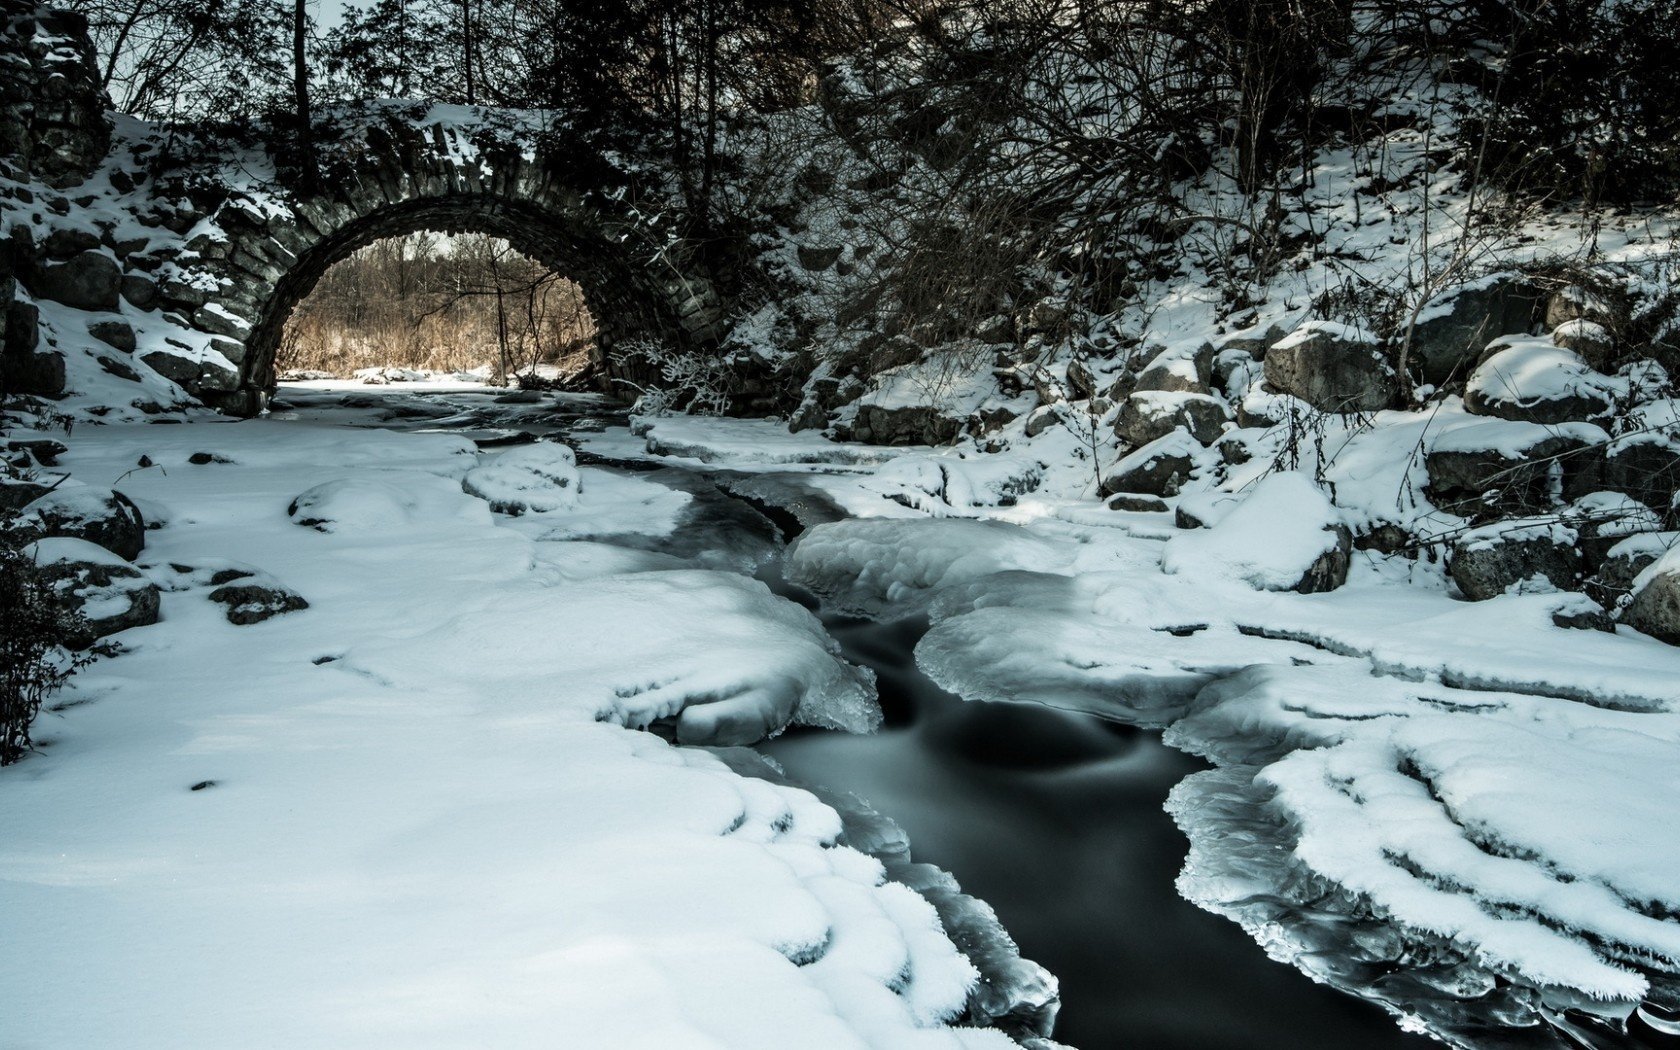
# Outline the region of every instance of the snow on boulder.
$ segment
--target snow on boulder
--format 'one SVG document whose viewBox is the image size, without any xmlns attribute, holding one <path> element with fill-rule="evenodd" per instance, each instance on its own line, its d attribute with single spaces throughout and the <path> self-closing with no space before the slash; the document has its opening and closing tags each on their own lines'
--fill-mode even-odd
<svg viewBox="0 0 1680 1050">
<path fill-rule="evenodd" d="M 1399 395 L 1398 375 L 1380 350 L 1374 338 L 1360 328 L 1328 321 L 1309 321 L 1270 348 L 1264 359 L 1265 382 L 1278 392 L 1294 395 L 1318 410 L 1330 412 L 1371 412 L 1389 407 Z"/>
<path fill-rule="evenodd" d="M 1644 633 L 1673 645 L 1680 645 L 1680 546 L 1671 549 L 1642 572 L 1634 581 L 1632 600 L 1623 613 L 1623 622 Z"/>
<path fill-rule="evenodd" d="M 961 519 L 915 520 L 853 519 L 818 526 L 803 534 L 787 553 L 784 563 L 786 579 L 814 593 L 838 611 L 881 619 L 921 612 L 937 592 L 999 572 L 1021 570 L 1052 573 L 1069 571 L 1075 556 L 1069 547 L 1008 523 Z"/>
<path fill-rule="evenodd" d="M 1345 582 L 1351 555 L 1351 534 L 1327 496 L 1302 473 L 1275 473 L 1261 480 L 1241 503 L 1208 528 L 1176 535 L 1168 541 L 1162 555 L 1162 570 L 1169 574 L 1208 578 L 1235 578 L 1263 590 L 1314 593 L 1332 590 Z"/>
<path fill-rule="evenodd" d="M 1540 338 L 1505 340 L 1471 374 L 1464 393 L 1465 407 L 1470 413 L 1549 425 L 1600 418 L 1608 414 L 1617 397 L 1625 392 L 1625 385 L 1592 369 L 1580 354 Z"/>
<path fill-rule="evenodd" d="M 437 475 L 414 471 L 392 471 L 377 479 L 362 476 L 338 479 L 314 486 L 292 499 L 287 513 L 295 523 L 325 533 L 363 533 L 387 531 L 440 520 L 489 521 L 486 505 L 465 495 L 458 484 Z"/>
<path fill-rule="evenodd" d="M 88 541 L 70 537 L 55 537 L 39 540 L 24 549 L 25 556 L 35 560 L 43 580 L 66 603 L 85 618 L 87 629 L 65 641 L 73 649 L 86 649 L 98 639 L 127 629 L 159 622 L 160 588 L 117 554 Z"/>
<path fill-rule="evenodd" d="M 516 447 L 493 457 L 468 472 L 462 483 L 464 491 L 487 501 L 493 511 L 515 516 L 528 512 L 540 513 L 574 509 L 581 490 L 581 480 L 573 449 L 559 442 L 538 442 L 533 444 Z"/>
<path fill-rule="evenodd" d="M 51 491 L 34 500 L 24 508 L 17 525 L 28 534 L 39 537 L 70 537 L 86 540 L 129 560 L 138 556 L 144 545 L 145 521 L 140 511 L 129 498 L 110 489 L 88 486 L 65 486 Z"/>
</svg>

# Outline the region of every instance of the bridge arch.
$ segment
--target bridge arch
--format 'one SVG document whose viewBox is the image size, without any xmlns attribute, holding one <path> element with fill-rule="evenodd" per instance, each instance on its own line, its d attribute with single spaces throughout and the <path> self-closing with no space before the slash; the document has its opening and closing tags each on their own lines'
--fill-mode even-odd
<svg viewBox="0 0 1680 1050">
<path fill-rule="evenodd" d="M 583 187 L 600 181 L 600 166 L 548 156 L 520 134 L 488 138 L 483 129 L 442 122 L 424 125 L 390 120 L 364 125 L 323 150 L 328 159 L 315 189 L 281 194 L 236 193 L 216 210 L 212 234 L 196 239 L 199 268 L 218 288 L 191 318 L 227 366 L 203 367 L 182 384 L 206 403 L 236 414 L 256 414 L 275 387 L 275 359 L 287 317 L 333 264 L 375 240 L 424 230 L 495 235 L 579 285 L 597 325 L 596 373 L 604 389 L 618 394 L 648 377 L 646 367 L 619 351 L 634 340 L 652 339 L 681 351 L 704 351 L 716 343 L 724 314 L 715 285 L 668 230 L 660 204 L 639 199 L 626 183 L 609 190 Z"/>
</svg>

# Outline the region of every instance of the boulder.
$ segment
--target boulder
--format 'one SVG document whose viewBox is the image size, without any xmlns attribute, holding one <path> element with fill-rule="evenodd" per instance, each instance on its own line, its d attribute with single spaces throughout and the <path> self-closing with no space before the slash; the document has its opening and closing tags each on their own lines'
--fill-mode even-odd
<svg viewBox="0 0 1680 1050">
<path fill-rule="evenodd" d="M 91 323 L 87 326 L 90 336 L 122 352 L 132 353 L 137 345 L 137 338 L 134 329 L 128 322 L 120 320 L 104 320 Z"/>
<path fill-rule="evenodd" d="M 1577 354 L 1593 369 L 1603 371 L 1609 369 L 1615 357 L 1615 339 L 1610 330 L 1595 321 L 1580 318 L 1563 322 L 1552 330 L 1551 339 L 1554 345 Z"/>
<path fill-rule="evenodd" d="M 207 595 L 210 601 L 226 606 L 226 616 L 229 622 L 238 626 L 252 625 L 286 613 L 307 609 L 310 604 L 298 594 L 271 581 L 266 581 L 254 576 L 218 586 Z"/>
<path fill-rule="evenodd" d="M 1458 429 L 1442 437 L 1425 454 L 1430 499 L 1443 511 L 1471 518 L 1533 514 L 1554 507 L 1556 490 L 1576 487 L 1575 475 L 1594 475 L 1599 469 L 1590 453 L 1594 437 L 1602 441 L 1603 432 L 1593 427 L 1579 427 L 1580 433 L 1558 433 L 1542 428 L 1500 421 Z"/>
<path fill-rule="evenodd" d="M 1667 510 L 1680 490 L 1680 440 L 1662 432 L 1645 432 L 1620 438 L 1610 444 L 1603 457 L 1597 481 L 1602 488 L 1625 494 L 1650 507 Z"/>
<path fill-rule="evenodd" d="M 1238 580 L 1260 590 L 1322 593 L 1344 584 L 1351 562 L 1352 536 L 1328 496 L 1303 474 L 1282 471 L 1265 477 L 1228 509 L 1224 509 L 1210 527 L 1181 533 L 1168 541 L 1162 555 L 1162 570 L 1168 574 Z"/>
<path fill-rule="evenodd" d="M 1627 603 L 1633 592 L 1635 583 L 1643 572 L 1680 544 L 1680 533 L 1670 531 L 1644 533 L 1625 537 L 1611 547 L 1599 562 L 1595 572 L 1586 579 L 1584 589 L 1587 595 L 1607 609 L 1615 609 Z"/>
<path fill-rule="evenodd" d="M 1306 323 L 1269 349 L 1264 361 L 1265 380 L 1273 390 L 1295 396 L 1321 412 L 1372 412 L 1391 406 L 1400 394 L 1399 378 L 1373 339 L 1357 328 L 1325 321 Z"/>
<path fill-rule="evenodd" d="M 1548 425 L 1599 419 L 1609 415 L 1620 391 L 1616 381 L 1592 369 L 1578 353 L 1536 338 L 1499 343 L 1473 372 L 1465 386 L 1464 405 L 1473 414 Z"/>
<path fill-rule="evenodd" d="M 555 442 L 539 442 L 513 448 L 489 459 L 466 474 L 461 485 L 467 493 L 486 500 L 493 511 L 515 516 L 529 512 L 541 513 L 574 509 L 578 503 L 581 481 L 574 452 L 569 446 Z"/>
<path fill-rule="evenodd" d="M 120 285 L 120 293 L 122 298 L 140 310 L 149 310 L 156 306 L 159 300 L 159 292 L 156 280 L 144 274 L 130 273 L 124 276 Z"/>
<path fill-rule="evenodd" d="M 1230 417 L 1224 403 L 1207 394 L 1154 391 L 1138 391 L 1129 396 L 1123 405 L 1115 426 L 1116 434 L 1133 446 L 1144 446 L 1183 426 L 1202 445 L 1211 445 L 1218 439 Z"/>
<path fill-rule="evenodd" d="M 67 377 L 63 356 L 56 352 L 39 352 L 39 312 L 35 304 L 17 298 L 15 281 L 11 278 L 0 279 L 0 391 L 50 398 L 63 397 Z"/>
<path fill-rule="evenodd" d="M 1209 394 L 1213 353 L 1212 345 L 1199 340 L 1186 340 L 1173 344 L 1156 355 L 1138 374 L 1133 390 Z"/>
<path fill-rule="evenodd" d="M 1109 499 L 1107 505 L 1110 510 L 1138 513 L 1166 513 L 1169 509 L 1168 503 L 1158 497 L 1135 493 L 1121 492 Z"/>
<path fill-rule="evenodd" d="M 1121 493 L 1139 493 L 1161 497 L 1176 495 L 1194 471 L 1196 454 L 1202 451 L 1202 447 L 1186 430 L 1177 430 L 1130 453 L 1117 462 L 1100 487 L 1100 495 L 1105 498 Z"/>
<path fill-rule="evenodd" d="M 70 537 L 94 543 L 128 561 L 140 555 L 145 543 L 145 523 L 141 512 L 127 496 L 113 490 L 89 486 L 60 487 L 41 496 L 23 508 L 17 526 L 33 538 Z"/>
<path fill-rule="evenodd" d="M 24 550 L 39 565 L 42 579 L 61 600 L 82 615 L 87 629 L 65 640 L 72 649 L 87 649 L 98 639 L 131 628 L 153 624 L 159 621 L 160 588 L 126 561 L 102 547 L 80 539 L 62 537 L 39 540 Z"/>
<path fill-rule="evenodd" d="M 1423 382 L 1439 386 L 1455 378 L 1464 378 L 1491 340 L 1502 335 L 1530 332 L 1543 297 L 1538 289 L 1520 277 L 1505 275 L 1484 280 L 1478 286 L 1466 288 L 1424 312 L 1413 330 L 1409 365 Z"/>
<path fill-rule="evenodd" d="M 1641 572 L 1634 584 L 1632 598 L 1622 614 L 1622 622 L 1641 632 L 1672 645 L 1680 645 L 1680 548 L 1673 548 Z"/>
<path fill-rule="evenodd" d="M 1448 562 L 1448 572 L 1466 598 L 1479 601 L 1495 597 L 1515 586 L 1540 576 L 1557 589 L 1574 589 L 1580 582 L 1582 562 L 1575 531 L 1548 519 L 1503 522 L 1470 531 L 1455 543 Z"/>
<path fill-rule="evenodd" d="M 29 276 L 28 284 L 34 295 L 85 310 L 112 311 L 117 310 L 123 274 L 121 268 L 109 255 L 91 250 L 81 252 L 65 262 L 39 264 Z"/>
</svg>

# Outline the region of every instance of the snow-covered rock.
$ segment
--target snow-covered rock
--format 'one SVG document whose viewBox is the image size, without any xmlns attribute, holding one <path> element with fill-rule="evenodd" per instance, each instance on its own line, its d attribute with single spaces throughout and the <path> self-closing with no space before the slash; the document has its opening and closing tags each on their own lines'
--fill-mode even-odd
<svg viewBox="0 0 1680 1050">
<path fill-rule="evenodd" d="M 41 496 L 24 507 L 17 524 L 25 533 L 45 537 L 69 537 L 87 540 L 129 560 L 136 558 L 144 547 L 146 526 L 143 516 L 131 499 L 113 490 L 71 483 L 61 486 Z"/>
<path fill-rule="evenodd" d="M 1642 632 L 1674 645 L 1680 645 L 1680 548 L 1670 550 L 1640 573 L 1632 585 L 1632 599 L 1623 613 L 1623 622 Z"/>
<path fill-rule="evenodd" d="M 1343 413 L 1376 411 L 1390 406 L 1399 395 L 1399 381 L 1394 369 L 1369 334 L 1353 326 L 1327 321 L 1309 321 L 1267 350 L 1264 365 L 1266 382 L 1273 390 L 1295 396 L 1320 411 Z"/>
<path fill-rule="evenodd" d="M 1593 370 L 1579 353 L 1542 339 L 1502 340 L 1471 375 L 1465 386 L 1465 406 L 1471 413 L 1548 425 L 1603 418 L 1626 386 Z"/>
<path fill-rule="evenodd" d="M 538 442 L 499 453 L 468 472 L 461 482 L 465 491 L 487 501 L 494 512 L 512 515 L 570 510 L 577 506 L 581 480 L 573 449 L 559 442 Z"/>
<path fill-rule="evenodd" d="M 58 537 L 39 540 L 25 548 L 25 555 L 36 560 L 42 578 L 55 593 L 86 620 L 88 631 L 67 640 L 67 644 L 76 649 L 88 648 L 98 639 L 135 627 L 147 626 L 159 622 L 160 588 L 123 558 L 99 545 L 77 538 Z"/>
<path fill-rule="evenodd" d="M 1314 593 L 1336 589 L 1346 580 L 1351 552 L 1351 534 L 1327 496 L 1305 476 L 1291 471 L 1269 475 L 1207 529 L 1183 533 L 1170 539 L 1162 552 L 1162 568 L 1168 575 L 1236 579 L 1262 590 Z"/>
<path fill-rule="evenodd" d="M 1465 596 L 1475 602 L 1492 598 L 1528 581 L 1539 581 L 1548 588 L 1571 589 L 1579 585 L 1583 565 L 1578 532 L 1552 518 L 1529 521 L 1518 520 L 1485 526 L 1466 533 L 1453 546 L 1448 565 L 1451 577 Z"/>
</svg>

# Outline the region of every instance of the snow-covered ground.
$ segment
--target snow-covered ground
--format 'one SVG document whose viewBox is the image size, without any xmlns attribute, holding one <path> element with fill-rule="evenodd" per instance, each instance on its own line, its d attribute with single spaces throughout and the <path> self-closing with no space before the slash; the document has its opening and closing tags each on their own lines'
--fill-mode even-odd
<svg viewBox="0 0 1680 1050">
<path fill-rule="evenodd" d="M 719 484 L 812 523 L 784 558 L 784 573 L 835 609 L 879 619 L 927 615 L 917 661 L 936 682 L 972 701 L 1040 703 L 1151 726 L 1219 767 L 1183 782 L 1169 804 L 1192 844 L 1180 891 L 1244 924 L 1272 955 L 1391 1008 L 1411 1025 L 1464 1041 L 1465 1017 L 1533 1027 L 1572 1011 L 1663 1020 L 1680 966 L 1680 844 L 1669 831 L 1680 742 L 1680 650 L 1631 631 L 1568 630 L 1553 622 L 1581 599 L 1539 587 L 1469 604 L 1430 563 L 1354 550 L 1347 586 L 1312 595 L 1286 588 L 1335 546 L 1335 509 L 1298 476 L 1272 474 L 1235 506 L 1197 506 L 1209 529 L 1180 530 L 1169 513 L 1113 511 L 1049 491 L 1000 498 L 1034 463 L 948 451 L 851 447 L 749 421 L 656 418 L 624 427 L 596 403 L 500 401 L 485 391 L 382 391 L 372 404 L 341 387 L 282 390 L 293 407 L 261 421 L 81 427 L 61 463 L 80 484 L 117 485 L 156 525 L 138 562 L 164 589 L 162 623 L 126 632 L 37 725 L 43 751 L 0 775 L 0 971 L 33 991 L 9 1007 L 6 1025 L 41 1046 L 1005 1046 L 1003 1034 L 960 1026 L 976 975 L 927 901 L 846 844 L 837 811 L 805 790 L 742 774 L 700 744 L 750 743 L 792 721 L 860 733 L 876 724 L 871 673 L 847 662 L 814 616 L 751 578 L 778 540 L 720 511 Z M 249 627 L 232 625 L 199 579 L 229 562 L 253 566 L 310 605 Z M 465 435 L 496 438 L 495 405 L 569 432 L 580 456 L 528 444 L 478 450 Z M 673 465 L 650 473 L 589 466 L 603 458 Z"/>
<path fill-rule="evenodd" d="M 745 743 L 791 720 L 865 731 L 876 717 L 870 673 L 845 663 L 814 617 L 747 576 L 621 543 L 544 536 L 541 521 L 597 520 L 599 532 L 658 541 L 675 531 L 692 496 L 632 475 L 582 467 L 577 508 L 502 518 L 461 486 L 482 455 L 463 437 L 321 424 L 301 418 L 79 428 L 61 462 L 77 483 L 119 486 L 153 523 L 139 565 L 164 587 L 161 623 L 116 635 L 122 654 L 99 660 L 36 724 L 41 752 L 0 775 L 0 973 L 23 993 L 2 1012 L 0 1045 L 53 1047 L 370 1046 L 923 1047 L 1014 1045 L 997 1031 L 958 1027 L 976 975 L 922 895 L 884 877 L 881 861 L 843 844 L 838 813 L 806 791 L 739 774 L 710 751 L 662 740 Z M 206 571 L 249 565 L 308 601 L 308 608 L 237 627 L 207 597 Z"/>
</svg>

